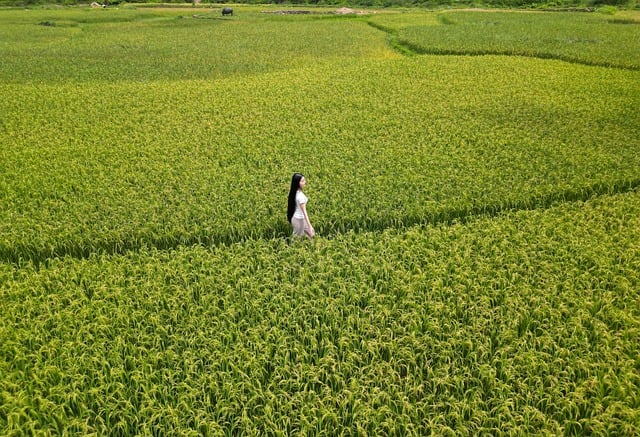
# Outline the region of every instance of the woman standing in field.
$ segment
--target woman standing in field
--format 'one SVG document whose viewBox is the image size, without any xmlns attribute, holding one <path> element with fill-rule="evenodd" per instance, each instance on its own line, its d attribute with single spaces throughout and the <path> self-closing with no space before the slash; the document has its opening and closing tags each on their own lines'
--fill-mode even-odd
<svg viewBox="0 0 640 437">
<path fill-rule="evenodd" d="M 294 173 L 291 181 L 291 185 L 288 200 L 288 207 L 287 214 L 288 220 L 293 227 L 293 235 L 299 237 L 305 236 L 310 237 L 314 236 L 315 232 L 310 222 L 306 206 L 308 199 L 302 191 L 306 185 L 306 179 L 301 173 Z"/>
</svg>

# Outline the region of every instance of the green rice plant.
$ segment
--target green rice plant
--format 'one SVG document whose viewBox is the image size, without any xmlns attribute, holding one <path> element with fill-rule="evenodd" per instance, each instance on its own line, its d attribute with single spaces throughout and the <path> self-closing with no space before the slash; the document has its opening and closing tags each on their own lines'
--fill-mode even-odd
<svg viewBox="0 0 640 437">
<path fill-rule="evenodd" d="M 223 20 L 219 18 L 219 9 L 198 8 L 190 11 L 171 9 L 130 9 L 96 10 L 84 8 L 58 10 L 0 10 L 0 51 L 4 60 L 0 67 L 0 77 L 3 82 L 20 83 L 108 82 L 121 81 L 148 82 L 158 80 L 209 80 L 279 71 L 353 58 L 380 58 L 395 56 L 385 44 L 384 35 L 360 21 L 335 19 L 328 16 L 298 17 L 294 20 L 273 14 L 265 14 L 251 9 L 240 13 L 243 19 Z M 55 23 L 50 27 L 37 25 L 43 21 Z"/>
<path fill-rule="evenodd" d="M 53 258 L 44 267 L 3 265 L 0 359 L 2 403 L 0 431 L 8 435 L 32 429 L 43 432 L 124 433 L 136 432 L 186 434 L 209 432 L 216 434 L 251 433 L 269 434 L 374 432 L 378 430 L 413 435 L 457 433 L 611 433 L 628 436 L 638 433 L 637 321 L 638 277 L 638 191 L 560 205 L 546 210 L 521 211 L 454 224 L 346 234 L 293 246 L 282 240 L 254 240 L 223 247 L 185 247 L 167 251 L 150 248 L 121 255 L 93 255 L 89 259 Z"/>
<path fill-rule="evenodd" d="M 438 23 L 434 22 L 433 16 L 415 15 L 411 14 L 389 17 L 385 15 L 373 16 L 370 21 L 374 26 L 385 29 L 396 37 L 398 44 L 406 46 L 419 53 L 473 55 L 499 54 L 557 59 L 590 65 L 601 65 L 638 70 L 640 66 L 640 50 L 637 43 L 640 33 L 640 27 L 621 23 L 640 23 L 639 17 L 617 19 L 601 14 L 516 11 L 448 11 L 437 13 Z"/>
<path fill-rule="evenodd" d="M 326 235 L 353 230 L 371 230 L 422 223 L 449 222 L 477 214 L 492 214 L 512 208 L 531 208 L 564 200 L 585 199 L 594 194 L 623 191 L 637 186 L 637 72 L 615 71 L 534 60 L 502 58 L 413 58 L 404 60 L 357 62 L 326 68 L 319 67 L 215 82 L 157 82 L 145 85 L 128 83 L 48 85 L 3 85 L 3 94 L 13 97 L 0 103 L 3 114 L 2 142 L 11 146 L 0 151 L 4 175 L 0 252 L 4 260 L 42 260 L 59 255 L 86 256 L 96 251 L 117 252 L 150 245 L 165 249 L 180 244 L 232 243 L 247 238 L 282 236 L 289 231 L 283 212 L 289 173 L 300 169 L 310 177 L 311 210 L 319 233 Z M 497 65 L 516 74 L 494 76 Z"/>
<path fill-rule="evenodd" d="M 1 66 L 10 77 L 2 86 L 2 117 L 0 162 L 3 171 L 0 257 L 11 262 L 42 261 L 58 256 L 86 257 L 95 252 L 118 253 L 147 246 L 163 248 L 195 244 L 229 244 L 249 238 L 280 237 L 289 233 L 283 209 L 288 174 L 299 169 L 310 176 L 314 221 L 320 234 L 333 235 L 351 230 L 374 230 L 423 223 L 451 222 L 479 214 L 493 214 L 513 208 L 534 208 L 566 200 L 585 199 L 595 194 L 625 191 L 638 185 L 637 72 L 600 69 L 517 58 L 492 57 L 478 58 L 425 57 L 401 59 L 384 46 L 384 36 L 363 21 L 387 19 L 393 25 L 418 22 L 422 15 L 406 14 L 349 19 L 320 16 L 296 19 L 256 13 L 235 21 L 195 20 L 187 23 L 169 11 L 95 11 L 76 9 L 57 11 L 0 11 L 0 15 L 18 35 L 26 35 L 33 21 L 67 21 L 83 30 L 67 42 L 42 46 L 29 38 L 2 46 L 12 63 Z M 210 32 L 222 32 L 224 38 L 212 50 Z M 240 77 L 224 67 L 222 57 L 233 63 Z M 191 63 L 196 74 L 174 74 Z M 38 68 L 59 68 L 59 73 L 40 75 Z M 219 26 L 238 26 L 232 36 Z M 93 44 L 98 34 L 103 40 L 102 48 Z M 175 60 L 158 55 L 165 52 L 176 54 Z M 229 57 L 234 47 L 244 52 Z M 93 75 L 91 63 L 101 70 Z M 56 62 L 43 62 L 50 55 Z"/>
<path fill-rule="evenodd" d="M 404 59 L 386 47 L 384 30 L 433 23 L 437 14 L 398 14 L 360 18 L 282 17 L 258 13 L 222 21 L 198 8 L 199 18 L 183 17 L 183 11 L 73 11 L 0 11 L 2 65 L 0 147 L 0 236 L 0 434 L 215 434 L 404 434 L 638 434 L 638 234 L 638 71 L 628 69 L 581 66 L 546 60 L 503 57 L 414 56 Z M 303 171 L 309 178 L 310 209 L 321 238 L 294 243 L 285 238 L 284 199 L 292 171 Z M 102 34 L 102 53 L 92 43 Z"/>
</svg>

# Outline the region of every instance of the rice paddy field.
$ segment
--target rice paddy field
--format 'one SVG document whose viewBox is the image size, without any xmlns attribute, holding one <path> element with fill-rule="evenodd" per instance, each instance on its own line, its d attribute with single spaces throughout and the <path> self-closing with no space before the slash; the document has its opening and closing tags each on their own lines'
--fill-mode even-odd
<svg viewBox="0 0 640 437">
<path fill-rule="evenodd" d="M 640 12 L 582 13 L 462 10 L 369 10 L 342 16 L 327 8 L 288 15 L 280 5 L 234 6 L 234 16 L 221 17 L 220 7 L 128 7 L 0 9 L 0 435 L 40 435 L 606 435 L 640 435 L 640 39 Z M 292 172 L 305 173 L 315 240 L 291 240 L 285 200 Z"/>
</svg>

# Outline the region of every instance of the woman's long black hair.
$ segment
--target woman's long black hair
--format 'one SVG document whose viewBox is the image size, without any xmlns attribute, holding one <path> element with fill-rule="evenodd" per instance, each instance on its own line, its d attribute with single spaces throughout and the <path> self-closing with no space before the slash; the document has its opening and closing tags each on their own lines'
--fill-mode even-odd
<svg viewBox="0 0 640 437">
<path fill-rule="evenodd" d="M 289 190 L 288 200 L 287 219 L 290 224 L 296 208 L 296 194 L 300 187 L 300 180 L 302 179 L 303 175 L 299 173 L 294 173 L 292 177 L 290 191 Z"/>
</svg>

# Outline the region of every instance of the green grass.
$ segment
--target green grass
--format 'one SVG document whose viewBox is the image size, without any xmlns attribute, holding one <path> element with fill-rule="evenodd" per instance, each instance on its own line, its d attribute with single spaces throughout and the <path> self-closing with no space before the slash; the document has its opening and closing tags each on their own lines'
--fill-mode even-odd
<svg viewBox="0 0 640 437">
<path fill-rule="evenodd" d="M 223 20 L 215 7 L 0 10 L 0 331 L 0 434 L 192 435 L 291 434 L 479 435 L 636 435 L 640 432 L 638 358 L 640 303 L 639 201 L 640 73 L 628 35 L 634 35 L 636 15 L 370 11 L 366 16 L 264 14 L 281 6 L 242 6 Z M 291 242 L 284 209 L 290 176 L 301 170 L 308 178 L 309 211 L 319 237 L 309 242 Z M 586 45 L 556 44 L 551 51 L 547 38 L 568 40 L 585 31 L 611 46 Z M 416 55 L 448 45 L 460 55 Z M 519 41 L 507 51 L 496 45 L 496 39 Z"/>
</svg>

